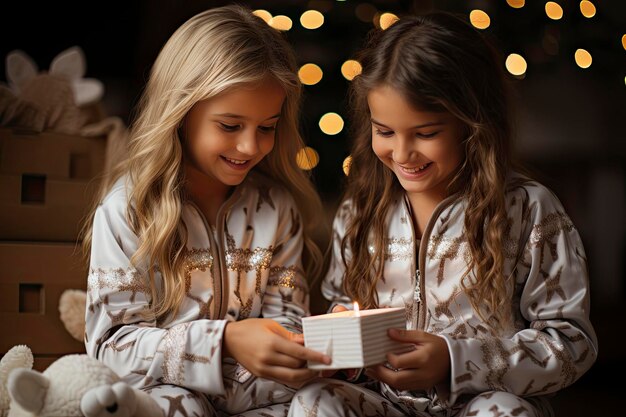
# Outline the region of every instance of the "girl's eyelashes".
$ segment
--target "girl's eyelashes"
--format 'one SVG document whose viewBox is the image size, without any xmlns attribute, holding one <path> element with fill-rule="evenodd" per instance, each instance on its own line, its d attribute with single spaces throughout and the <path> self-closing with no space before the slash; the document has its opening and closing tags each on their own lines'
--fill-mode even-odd
<svg viewBox="0 0 626 417">
<path fill-rule="evenodd" d="M 392 131 L 383 131 L 379 129 L 376 129 L 375 131 L 376 135 L 387 138 L 392 136 L 395 133 Z"/>
<path fill-rule="evenodd" d="M 421 138 L 426 139 L 435 137 L 436 135 L 440 133 L 440 131 L 434 131 L 436 132 L 428 133 L 415 133 L 416 138 Z M 375 130 L 376 135 L 386 138 L 388 138 L 394 135 L 394 131 L 385 131 L 378 129 Z"/>
<path fill-rule="evenodd" d="M 270 126 L 259 126 L 259 128 L 258 129 L 264 133 L 270 133 L 275 131 L 276 129 L 276 125 L 272 125 Z"/>
<path fill-rule="evenodd" d="M 431 138 L 435 136 L 439 133 L 441 133 L 438 131 L 434 131 L 436 132 L 428 133 L 416 133 L 416 137 L 423 138 L 428 139 L 426 138 Z"/>
<path fill-rule="evenodd" d="M 238 124 L 236 125 L 231 125 L 220 122 L 219 123 L 220 128 L 227 132 L 234 132 L 240 129 L 241 127 L 242 126 Z"/>
<path fill-rule="evenodd" d="M 233 125 L 221 122 L 218 122 L 220 128 L 225 131 L 228 132 L 235 132 L 243 128 L 243 125 L 239 124 L 237 124 Z M 258 129 L 263 133 L 271 133 L 275 131 L 276 129 L 276 125 L 273 125 L 269 126 L 258 126 Z"/>
</svg>

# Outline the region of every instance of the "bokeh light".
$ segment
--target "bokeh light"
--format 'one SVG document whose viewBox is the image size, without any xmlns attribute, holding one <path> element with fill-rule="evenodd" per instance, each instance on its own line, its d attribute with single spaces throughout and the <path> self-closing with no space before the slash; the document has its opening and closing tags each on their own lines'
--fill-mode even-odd
<svg viewBox="0 0 626 417">
<path fill-rule="evenodd" d="M 514 8 L 520 8 L 524 7 L 525 3 L 525 0 L 507 0 L 508 5 Z"/>
<path fill-rule="evenodd" d="M 348 80 L 352 81 L 351 80 L 362 72 L 362 66 L 358 61 L 354 60 L 347 60 L 342 64 L 341 71 L 342 75 Z"/>
<path fill-rule="evenodd" d="M 269 24 L 272 17 L 271 13 L 266 10 L 262 9 L 258 9 L 258 10 L 253 11 L 253 14 L 261 18 L 267 23 Z"/>
<path fill-rule="evenodd" d="M 352 161 L 352 157 L 350 156 L 349 156 L 344 159 L 342 166 L 344 174 L 348 177 L 349 173 Z"/>
<path fill-rule="evenodd" d="M 562 18 L 563 16 L 563 10 L 561 6 L 557 3 L 551 1 L 546 3 L 545 8 L 546 15 L 551 19 L 554 20 L 558 20 Z"/>
<path fill-rule="evenodd" d="M 320 119 L 319 124 L 320 129 L 327 135 L 335 135 L 339 133 L 343 130 L 344 124 L 343 120 L 339 114 L 332 112 L 324 114 Z"/>
<path fill-rule="evenodd" d="M 590 53 L 586 50 L 584 49 L 577 49 L 575 53 L 575 61 L 577 65 L 581 68 L 585 69 L 591 66 L 592 62 L 592 57 Z"/>
<path fill-rule="evenodd" d="M 319 161 L 319 156 L 318 152 L 314 149 L 310 147 L 304 147 L 298 151 L 296 156 L 296 160 L 298 167 L 304 170 L 310 170 L 314 168 L 318 165 Z"/>
<path fill-rule="evenodd" d="M 381 29 L 385 30 L 391 26 L 400 19 L 393 13 L 388 13 L 384 13 L 380 16 L 379 23 Z"/>
<path fill-rule="evenodd" d="M 485 12 L 478 9 L 476 9 L 471 11 L 469 15 L 471 24 L 478 29 L 487 29 L 490 25 L 490 19 L 489 15 Z"/>
<path fill-rule="evenodd" d="M 324 22 L 324 18 L 323 14 L 316 10 L 308 10 L 301 15 L 300 20 L 302 26 L 307 29 L 316 29 L 322 26 Z"/>
<path fill-rule="evenodd" d="M 315 64 L 311 63 L 307 63 L 300 68 L 298 72 L 298 75 L 302 83 L 306 85 L 314 85 L 320 82 L 323 76 L 323 72 L 319 66 Z"/>
<path fill-rule="evenodd" d="M 287 16 L 283 15 L 279 15 L 272 17 L 269 22 L 269 25 L 278 30 L 283 31 L 287 31 L 291 29 L 293 24 L 291 19 Z"/>
<path fill-rule="evenodd" d="M 596 9 L 594 4 L 590 1 L 585 0 L 580 2 L 580 9 L 581 13 L 584 17 L 589 18 L 593 17 L 596 13 Z"/>
<path fill-rule="evenodd" d="M 521 76 L 525 74 L 527 69 L 527 63 L 525 59 L 521 55 L 513 53 L 509 55 L 506 59 L 505 65 L 507 70 L 513 75 L 517 76 Z"/>
</svg>

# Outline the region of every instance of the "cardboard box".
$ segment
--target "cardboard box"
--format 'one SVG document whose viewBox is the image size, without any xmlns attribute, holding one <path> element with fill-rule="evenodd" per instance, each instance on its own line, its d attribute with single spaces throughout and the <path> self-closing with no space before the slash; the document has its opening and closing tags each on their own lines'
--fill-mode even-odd
<svg viewBox="0 0 626 417">
<path fill-rule="evenodd" d="M 317 370 L 334 369 L 361 368 L 385 362 L 387 353 L 392 352 L 401 352 L 412 348 L 412 346 L 391 340 L 386 333 L 389 328 L 406 328 L 405 308 L 381 308 L 359 311 L 345 311 L 302 318 L 305 346 L 310 349 L 327 354 L 332 358 L 332 363 L 328 365 L 315 362 L 308 362 L 308 368 Z"/>
<path fill-rule="evenodd" d="M 50 132 L 35 133 L 3 128 L 0 132 L 0 173 L 7 174 L 41 174 L 53 179 L 90 179 L 103 172 L 106 144 L 106 137 L 87 137 Z"/>
<path fill-rule="evenodd" d="M 58 302 L 61 295 L 66 289 L 86 289 L 87 277 L 87 266 L 82 263 L 80 249 L 74 244 L 53 244 L 0 242 L 0 249 L 0 332 L 0 352 L 3 354 L 16 344 L 25 344 L 31 349 L 40 368 L 45 366 L 60 356 L 69 353 L 83 353 L 85 349 L 84 344 L 72 338 L 59 319 Z"/>
<path fill-rule="evenodd" d="M 98 185 L 95 181 L 79 180 L 55 180 L 40 176 L 24 175 L 0 175 L 0 240 L 52 241 L 67 242 L 73 242 L 77 239 L 85 217 L 97 191 Z"/>
</svg>

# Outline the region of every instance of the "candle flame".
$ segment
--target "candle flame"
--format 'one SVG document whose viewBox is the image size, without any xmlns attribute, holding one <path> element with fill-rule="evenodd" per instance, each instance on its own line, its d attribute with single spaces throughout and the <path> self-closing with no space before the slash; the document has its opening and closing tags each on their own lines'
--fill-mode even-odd
<svg viewBox="0 0 626 417">
<path fill-rule="evenodd" d="M 360 310 L 359 311 L 359 306 L 358 302 L 355 301 L 353 304 L 353 308 L 354 312 L 358 315 Z"/>
</svg>

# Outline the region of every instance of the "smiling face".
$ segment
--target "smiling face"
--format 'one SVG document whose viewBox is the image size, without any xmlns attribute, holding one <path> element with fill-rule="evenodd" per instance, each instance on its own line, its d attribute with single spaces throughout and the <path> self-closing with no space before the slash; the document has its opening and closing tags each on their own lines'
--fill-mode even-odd
<svg viewBox="0 0 626 417">
<path fill-rule="evenodd" d="M 276 81 L 268 79 L 260 83 L 229 90 L 213 98 L 196 103 L 189 112 L 185 122 L 183 143 L 185 154 L 185 164 L 188 180 L 196 187 L 203 184 L 211 188 L 227 188 L 241 183 L 251 169 L 263 159 L 272 149 L 274 145 L 276 126 L 278 122 L 285 97 L 285 92 Z"/>
<path fill-rule="evenodd" d="M 393 171 L 402 186 L 410 196 L 421 195 L 441 202 L 447 195 L 447 186 L 459 167 L 463 159 L 463 148 L 461 144 L 463 135 L 463 124 L 451 114 L 444 112 L 430 112 L 417 110 L 396 90 L 388 86 L 381 86 L 370 91 L 368 97 L 372 126 L 372 148 L 380 160 Z"/>
</svg>

